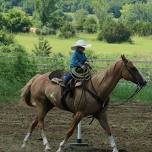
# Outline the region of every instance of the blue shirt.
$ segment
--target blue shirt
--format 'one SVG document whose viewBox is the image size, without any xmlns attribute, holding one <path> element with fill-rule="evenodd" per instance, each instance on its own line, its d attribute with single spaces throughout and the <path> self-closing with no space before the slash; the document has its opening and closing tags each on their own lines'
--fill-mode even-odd
<svg viewBox="0 0 152 152">
<path fill-rule="evenodd" d="M 81 67 L 87 60 L 87 59 L 84 53 L 80 51 L 75 50 L 72 55 L 71 61 L 70 68 L 77 67 Z"/>
</svg>

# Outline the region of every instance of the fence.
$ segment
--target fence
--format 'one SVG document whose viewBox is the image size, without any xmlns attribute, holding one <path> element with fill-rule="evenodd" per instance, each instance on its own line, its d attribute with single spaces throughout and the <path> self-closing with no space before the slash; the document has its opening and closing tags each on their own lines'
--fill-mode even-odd
<svg viewBox="0 0 152 152">
<path fill-rule="evenodd" d="M 33 62 L 26 62 L 26 60 L 22 62 L 15 62 L 19 59 L 15 56 L 0 56 L 0 100 L 6 101 L 8 100 L 9 101 L 13 99 L 17 99 L 19 97 L 20 93 L 20 89 L 25 85 L 28 80 L 32 78 L 35 74 L 40 73 L 45 73 L 56 69 L 68 67 L 69 58 L 62 57 L 64 58 L 60 59 L 60 57 L 55 58 L 45 57 L 28 57 L 30 61 L 35 61 Z M 152 62 L 150 61 L 134 61 L 132 62 L 136 63 L 138 69 L 142 72 L 144 76 L 148 81 L 152 81 Z M 90 59 L 90 63 L 95 71 L 97 71 L 100 69 L 104 69 L 104 70 L 108 69 L 108 67 L 116 62 L 116 59 Z M 118 93 L 121 91 L 128 89 L 132 89 L 132 84 L 127 82 L 127 86 L 125 81 L 121 81 L 120 86 L 119 84 L 118 88 L 114 94 L 114 98 L 121 98 L 121 99 L 129 95 L 122 95 L 126 93 Z M 147 93 L 145 89 L 145 91 L 143 99 L 146 100 L 151 100 L 152 95 L 149 94 L 149 90 L 151 90 L 151 84 L 150 82 L 147 88 Z M 63 66 L 63 62 L 59 61 L 61 60 L 65 62 Z M 60 63 L 60 66 L 56 65 Z M 149 96 L 146 96 L 148 92 Z M 124 89 L 120 90 L 122 89 L 120 88 L 126 88 Z M 27 64 L 29 65 L 24 65 Z M 128 90 L 127 93 L 129 92 Z"/>
<path fill-rule="evenodd" d="M 34 61 L 34 64 L 30 64 L 31 67 L 37 67 L 37 72 L 41 72 L 40 73 L 51 71 L 52 68 L 56 67 L 55 63 L 54 61 L 52 65 L 52 62 L 53 58 L 49 57 L 36 57 L 30 56 L 32 57 L 27 57 L 31 60 Z M 134 60 L 133 63 L 135 63 L 140 71 L 141 71 L 148 81 L 151 81 L 152 77 L 152 61 L 148 61 Z M 92 66 L 97 68 L 94 69 L 98 70 L 99 68 L 101 69 L 105 69 L 110 65 L 116 61 L 115 59 L 90 59 L 90 64 L 94 65 Z M 8 64 L 13 64 L 17 57 L 15 56 L 0 56 L 0 63 L 3 64 L 3 63 Z M 67 62 L 69 62 L 69 58 L 65 58 L 64 56 L 64 60 Z M 100 64 L 101 63 L 103 64 Z M 30 72 L 30 69 L 29 70 Z"/>
</svg>

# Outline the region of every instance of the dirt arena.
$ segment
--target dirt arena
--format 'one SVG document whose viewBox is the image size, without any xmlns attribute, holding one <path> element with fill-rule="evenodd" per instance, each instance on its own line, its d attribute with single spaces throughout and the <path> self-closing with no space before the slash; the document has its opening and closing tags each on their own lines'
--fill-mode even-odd
<svg viewBox="0 0 152 152">
<path fill-rule="evenodd" d="M 117 144 L 121 152 L 152 152 L 152 105 L 145 105 L 137 103 L 122 105 L 121 106 L 115 105 L 110 105 L 108 111 L 108 115 L 109 123 L 111 127 L 113 133 L 116 138 Z M 27 131 L 28 126 L 35 114 L 35 110 L 28 107 L 20 103 L 1 103 L 0 106 L 0 152 L 22 152 L 20 148 L 23 139 Z M 51 146 L 51 152 L 56 152 L 59 144 L 64 138 L 66 132 L 68 128 L 69 124 L 72 119 L 72 114 L 68 112 L 63 111 L 56 109 L 51 110 L 46 117 L 46 132 L 49 142 Z M 66 152 L 77 152 L 75 151 L 84 152 L 112 152 L 108 142 L 107 138 L 104 132 L 101 128 L 96 120 L 90 125 L 89 124 L 92 119 L 86 118 L 82 122 L 82 140 L 90 145 L 88 148 L 83 148 L 75 150 L 73 149 L 67 149 Z M 37 128 L 33 133 L 33 135 L 31 139 L 28 143 L 26 148 L 24 152 L 42 152 L 44 147 L 41 140 L 37 140 L 40 138 L 40 130 Z M 75 142 L 76 136 L 76 132 L 69 141 L 71 143 Z"/>
</svg>

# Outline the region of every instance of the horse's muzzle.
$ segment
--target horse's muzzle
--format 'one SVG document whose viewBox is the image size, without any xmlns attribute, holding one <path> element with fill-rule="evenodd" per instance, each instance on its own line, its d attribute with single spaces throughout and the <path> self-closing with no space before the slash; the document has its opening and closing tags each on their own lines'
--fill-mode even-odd
<svg viewBox="0 0 152 152">
<path fill-rule="evenodd" d="M 143 87 L 146 86 L 147 82 L 145 79 L 144 81 L 142 81 L 139 85 Z"/>
</svg>

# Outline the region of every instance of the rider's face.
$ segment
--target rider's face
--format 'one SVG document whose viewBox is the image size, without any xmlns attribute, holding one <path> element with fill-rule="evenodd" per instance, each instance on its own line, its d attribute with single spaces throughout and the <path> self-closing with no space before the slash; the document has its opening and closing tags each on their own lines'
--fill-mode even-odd
<svg viewBox="0 0 152 152">
<path fill-rule="evenodd" d="M 81 52 L 85 51 L 85 48 L 83 47 L 78 47 L 77 50 L 79 51 L 83 51 Z"/>
</svg>

